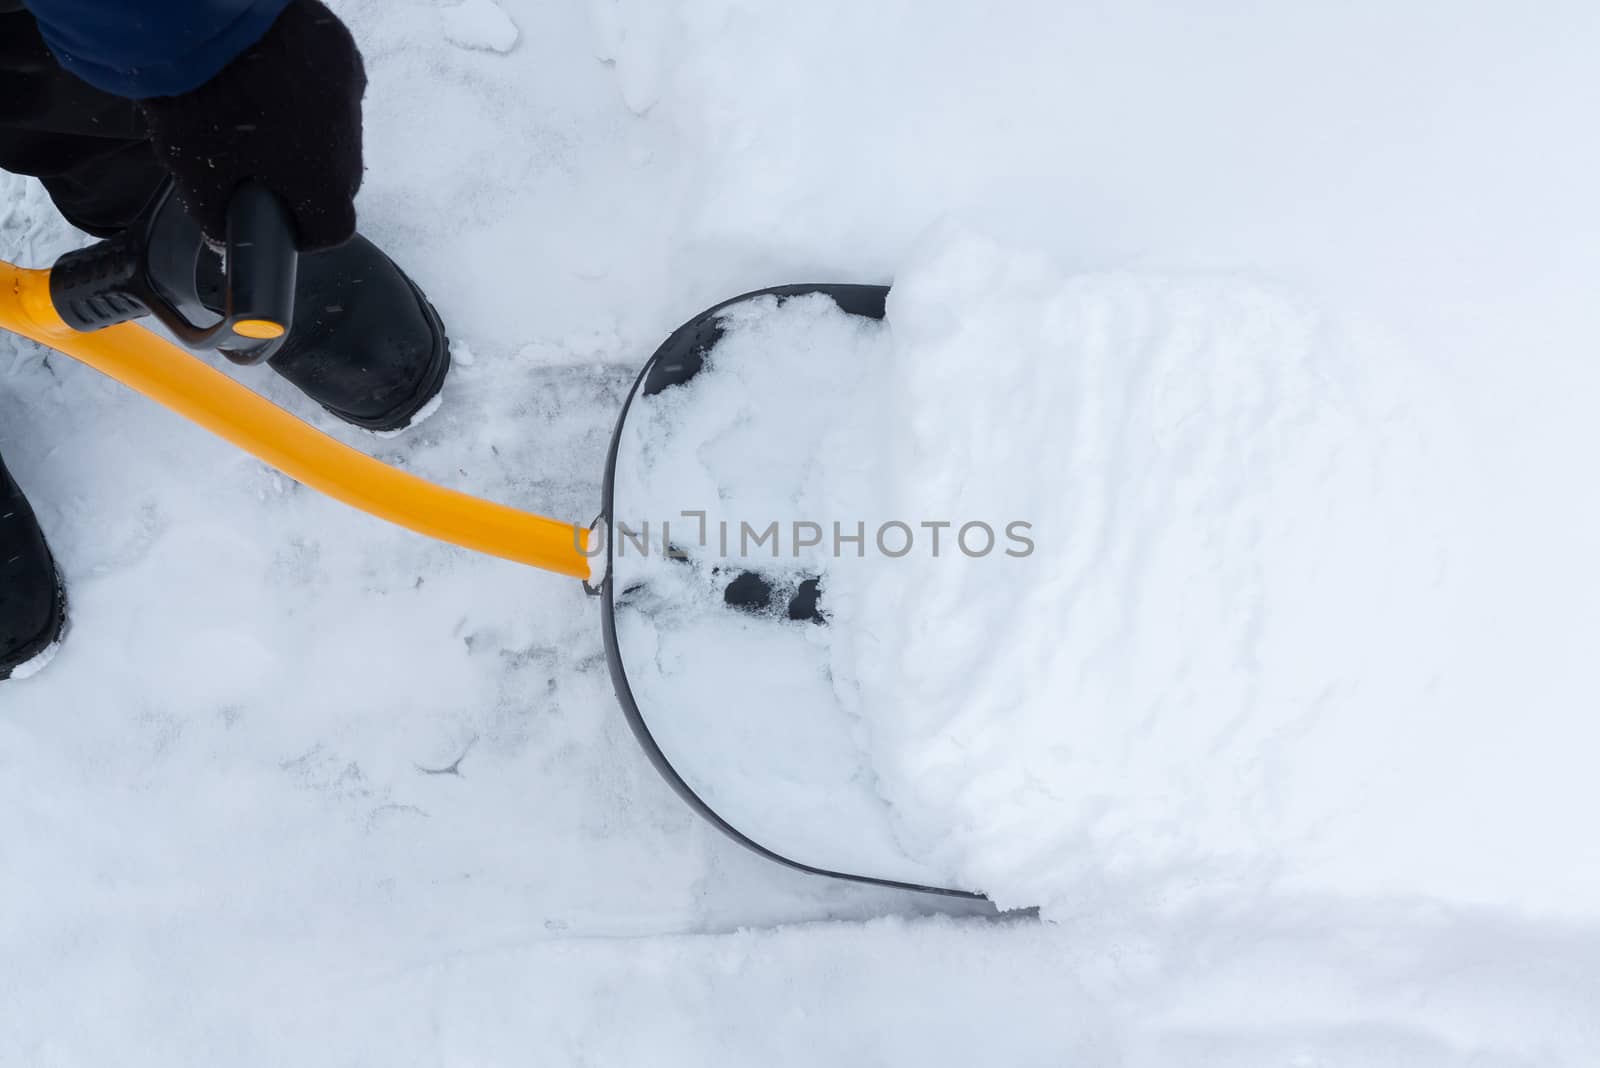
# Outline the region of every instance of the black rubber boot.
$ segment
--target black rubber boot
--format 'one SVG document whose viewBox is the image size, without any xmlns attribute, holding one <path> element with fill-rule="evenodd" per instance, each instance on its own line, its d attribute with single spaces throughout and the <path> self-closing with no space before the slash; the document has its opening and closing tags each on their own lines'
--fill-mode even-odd
<svg viewBox="0 0 1600 1068">
<path fill-rule="evenodd" d="M 54 563 L 32 509 L 0 459 L 0 681 L 10 678 L 21 669 L 33 668 L 40 657 L 61 637 L 65 625 L 66 607 L 64 591 Z"/>
<path fill-rule="evenodd" d="M 283 349 L 269 362 L 272 368 L 340 419 L 372 431 L 402 430 L 439 393 L 450 366 L 449 342 L 439 317 L 420 289 L 376 246 L 359 234 L 338 248 L 301 256 L 294 323 Z"/>
</svg>

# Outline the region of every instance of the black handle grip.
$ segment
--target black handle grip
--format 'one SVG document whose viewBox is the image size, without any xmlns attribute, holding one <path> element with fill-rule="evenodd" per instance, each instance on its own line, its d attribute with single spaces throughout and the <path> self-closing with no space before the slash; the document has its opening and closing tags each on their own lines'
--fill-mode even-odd
<svg viewBox="0 0 1600 1068">
<path fill-rule="evenodd" d="M 184 211 L 168 184 L 134 226 L 114 237 L 59 258 L 51 273 L 51 295 L 57 311 L 72 328 L 87 332 L 151 314 L 188 347 L 220 351 L 235 363 L 254 364 L 270 358 L 286 340 L 292 323 L 298 258 L 292 218 L 281 200 L 257 182 L 240 186 L 229 205 L 226 248 L 222 260 L 220 291 L 202 296 L 199 278 L 204 258 L 211 256 L 199 227 Z"/>
<path fill-rule="evenodd" d="M 147 288 L 143 283 L 144 256 L 138 242 L 125 233 L 60 257 L 51 271 L 50 290 L 55 309 L 69 325 L 80 331 L 90 331 L 147 315 L 151 311 L 146 301 Z"/>
</svg>

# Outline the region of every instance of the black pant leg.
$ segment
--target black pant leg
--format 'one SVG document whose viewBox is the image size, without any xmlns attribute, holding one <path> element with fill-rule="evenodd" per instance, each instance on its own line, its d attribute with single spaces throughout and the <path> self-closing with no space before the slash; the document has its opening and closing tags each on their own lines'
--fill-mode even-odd
<svg viewBox="0 0 1600 1068">
<path fill-rule="evenodd" d="M 132 102 L 100 91 L 63 71 L 51 56 L 31 15 L 24 12 L 0 13 L 0 169 L 39 178 L 60 211 L 72 224 L 96 236 L 107 236 L 127 227 L 149 202 L 167 175 L 147 139 L 142 117 Z"/>
</svg>

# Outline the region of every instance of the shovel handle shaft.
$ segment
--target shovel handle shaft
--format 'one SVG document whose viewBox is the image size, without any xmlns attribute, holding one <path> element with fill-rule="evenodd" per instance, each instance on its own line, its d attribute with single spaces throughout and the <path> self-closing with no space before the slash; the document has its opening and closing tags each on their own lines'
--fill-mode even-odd
<svg viewBox="0 0 1600 1068">
<path fill-rule="evenodd" d="M 51 300 L 50 271 L 25 269 L 0 261 L 0 328 L 31 338 L 103 373 L 244 450 L 293 479 L 364 512 L 441 541 L 586 581 L 591 578 L 590 532 L 582 526 L 536 515 L 445 488 L 380 462 L 329 437 L 183 350 L 131 322 L 87 333 L 76 332 L 62 318 Z"/>
</svg>

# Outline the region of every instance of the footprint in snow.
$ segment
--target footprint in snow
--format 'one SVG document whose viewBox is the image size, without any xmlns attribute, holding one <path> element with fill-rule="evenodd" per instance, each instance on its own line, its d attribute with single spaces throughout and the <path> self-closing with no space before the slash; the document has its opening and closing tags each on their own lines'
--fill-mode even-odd
<svg viewBox="0 0 1600 1068">
<path fill-rule="evenodd" d="M 519 38 L 519 31 L 514 21 L 494 0 L 465 0 L 458 5 L 442 9 L 440 13 L 446 39 L 460 47 L 503 54 L 512 51 Z"/>
</svg>

